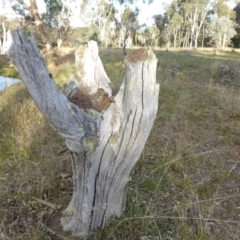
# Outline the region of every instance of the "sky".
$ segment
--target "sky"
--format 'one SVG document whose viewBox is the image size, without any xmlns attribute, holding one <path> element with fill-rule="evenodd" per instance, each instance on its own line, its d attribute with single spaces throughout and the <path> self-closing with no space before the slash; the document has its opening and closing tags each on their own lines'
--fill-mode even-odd
<svg viewBox="0 0 240 240">
<path fill-rule="evenodd" d="M 142 24 L 152 25 L 155 22 L 152 18 L 153 16 L 164 12 L 164 6 L 165 4 L 169 4 L 173 1 L 171 0 L 154 0 L 152 4 L 145 4 L 143 5 L 141 0 L 138 0 L 138 7 L 140 10 L 139 19 L 139 23 Z M 2 14 L 7 15 L 10 17 L 14 17 L 14 13 L 11 9 L 9 0 L 5 0 L 5 8 L 3 8 L 2 3 L 2 1 L 0 0 L 0 15 Z M 72 27 L 76 27 L 84 25 L 83 24 L 79 18 L 80 9 L 76 6 L 73 6 L 74 12 L 72 19 Z M 40 12 L 44 12 L 45 8 L 44 4 L 44 0 L 37 0 L 37 4 Z M 28 1 L 30 0 L 25 0 L 26 3 L 30 2 Z M 79 4 L 81 1 L 78 0 L 77 3 Z M 73 5 L 71 2 L 71 6 Z"/>
<path fill-rule="evenodd" d="M 143 6 L 142 6 L 143 4 L 139 4 L 140 13 L 139 18 L 139 23 L 142 24 L 146 23 L 148 25 L 152 25 L 154 22 L 155 21 L 151 18 L 155 15 L 163 14 L 164 12 L 164 7 L 167 3 L 167 5 L 171 4 L 172 0 L 153 0 L 155 1 L 151 4 L 146 4 Z"/>
<path fill-rule="evenodd" d="M 139 19 L 139 23 L 142 24 L 146 24 L 149 26 L 153 24 L 154 23 L 153 16 L 159 14 L 163 14 L 164 12 L 165 5 L 167 5 L 171 4 L 172 0 L 153 0 L 153 3 L 149 4 L 144 4 L 143 5 L 142 0 L 137 0 L 137 5 L 140 10 Z M 74 13 L 72 19 L 72 27 L 76 27 L 84 25 L 83 24 L 83 23 L 79 18 L 80 9 L 79 5 L 82 1 L 83 0 L 78 0 L 74 2 L 76 3 L 70 3 L 74 10 Z M 0 15 L 5 14 L 3 15 L 7 15 L 10 17 L 14 17 L 14 13 L 11 8 L 10 5 L 11 0 L 5 0 L 5 8 L 3 8 L 2 3 L 3 1 L 0 0 Z M 40 11 L 41 12 L 45 11 L 44 0 L 37 0 L 37 4 Z M 232 1 L 231 7 L 235 6 L 234 5 L 233 3 L 234 1 L 235 0 L 230 0 Z M 95 0 L 91 0 L 92 4 L 94 5 Z M 28 4 L 29 0 L 23 0 Z M 64 0 L 62 1 L 66 1 L 68 0 Z"/>
</svg>

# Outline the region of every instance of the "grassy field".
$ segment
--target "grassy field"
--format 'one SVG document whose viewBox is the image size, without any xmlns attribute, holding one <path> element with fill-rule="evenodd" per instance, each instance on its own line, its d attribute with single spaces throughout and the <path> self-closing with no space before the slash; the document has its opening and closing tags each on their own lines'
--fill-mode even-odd
<svg viewBox="0 0 240 240">
<path fill-rule="evenodd" d="M 127 208 L 122 217 L 118 219 L 111 219 L 107 227 L 88 239 L 117 240 L 216 240 L 240 239 L 240 72 L 240 55 L 237 51 L 217 52 L 205 49 L 201 51 L 176 51 L 154 50 L 158 59 L 157 80 L 161 85 L 159 100 L 159 111 L 153 128 L 142 155 L 137 164 L 128 191 Z M 0 93 L 0 240 L 19 240 L 76 239 L 62 232 L 59 220 L 62 212 L 71 198 L 71 166 L 69 152 L 61 152 L 65 147 L 64 142 L 47 123 L 37 109 L 22 84 L 18 84 Z M 62 89 L 74 70 L 73 63 L 74 59 L 73 55 L 74 49 L 60 52 L 54 51 L 44 55 L 55 80 Z M 117 90 L 124 76 L 123 54 L 121 49 L 100 50 L 100 55 L 107 73 Z"/>
</svg>

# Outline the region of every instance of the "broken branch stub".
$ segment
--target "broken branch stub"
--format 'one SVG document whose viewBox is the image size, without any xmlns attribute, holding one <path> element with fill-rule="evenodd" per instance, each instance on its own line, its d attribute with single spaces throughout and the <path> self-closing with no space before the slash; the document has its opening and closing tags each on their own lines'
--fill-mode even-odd
<svg viewBox="0 0 240 240">
<path fill-rule="evenodd" d="M 20 31 L 15 31 L 12 35 L 11 45 L 9 51 L 9 55 L 18 70 L 23 81 L 40 110 L 59 134 L 66 139 L 66 143 L 71 152 L 71 156 L 73 172 L 73 196 L 61 219 L 62 225 L 65 231 L 70 231 L 79 236 L 86 236 L 93 230 L 104 227 L 109 217 L 121 215 L 126 205 L 127 184 L 130 180 L 130 174 L 141 154 L 154 122 L 157 113 L 158 103 L 159 86 L 156 82 L 156 71 L 157 59 L 151 50 L 141 49 L 137 50 L 125 59 L 126 73 L 119 91 L 115 96 L 112 85 L 104 69 L 98 54 L 98 47 L 94 41 L 89 41 L 88 46 L 80 47 L 75 54 L 76 72 L 71 78 L 64 95 L 57 88 L 53 80 L 48 77 L 49 73 L 41 56 L 33 40 L 29 37 L 25 38 Z"/>
</svg>

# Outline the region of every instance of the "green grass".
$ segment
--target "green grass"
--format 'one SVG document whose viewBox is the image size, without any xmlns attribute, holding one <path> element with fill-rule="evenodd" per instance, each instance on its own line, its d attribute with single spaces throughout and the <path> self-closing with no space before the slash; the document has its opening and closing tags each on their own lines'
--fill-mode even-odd
<svg viewBox="0 0 240 240">
<path fill-rule="evenodd" d="M 240 154 L 240 88 L 215 83 L 213 78 L 219 76 L 219 66 L 224 65 L 235 71 L 239 69 L 238 52 L 215 55 L 207 52 L 195 51 L 190 54 L 160 50 L 155 52 L 159 62 L 157 70 L 157 81 L 161 83 L 159 99 L 159 108 L 156 120 L 141 157 L 136 165 L 129 187 L 126 210 L 120 218 L 112 218 L 107 226 L 89 239 L 115 240 L 150 239 L 198 240 L 213 239 L 220 240 L 240 238 L 240 209 L 240 166 L 239 162 Z M 0 217 L 0 239 L 58 239 L 48 231 L 51 229 L 60 235 L 64 235 L 58 220 L 71 197 L 71 181 L 66 176 L 71 174 L 71 165 L 68 153 L 58 154 L 64 147 L 64 142 L 57 135 L 38 111 L 22 84 L 18 84 L 0 93 Z M 100 50 L 100 56 L 106 71 L 117 91 L 124 76 L 124 58 L 121 49 Z M 71 64 L 67 63 L 51 70 L 55 79 L 60 86 L 64 84 L 74 70 Z M 45 200 L 59 206 L 59 210 L 53 210 L 46 206 L 40 204 L 33 197 Z M 77 239 L 66 234 L 65 239 Z"/>
<path fill-rule="evenodd" d="M 14 68 L 6 67 L 0 67 L 0 76 L 10 77 L 14 78 L 18 78 L 19 77 L 18 73 Z"/>
<path fill-rule="evenodd" d="M 75 69 L 74 66 L 71 66 L 67 68 L 61 68 L 59 69 L 54 72 L 53 77 L 61 87 L 64 87 L 68 82 L 71 75 L 72 74 L 73 74 Z"/>
<path fill-rule="evenodd" d="M 1 54 L 0 59 L 0 76 L 10 77 L 14 78 L 18 78 L 19 77 L 18 73 L 15 68 L 11 65 L 10 60 L 7 56 L 8 55 L 5 55 Z"/>
</svg>

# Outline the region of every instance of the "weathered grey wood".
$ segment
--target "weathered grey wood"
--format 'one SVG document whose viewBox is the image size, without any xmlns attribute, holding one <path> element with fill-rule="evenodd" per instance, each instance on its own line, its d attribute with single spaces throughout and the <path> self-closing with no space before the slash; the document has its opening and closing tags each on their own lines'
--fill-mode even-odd
<svg viewBox="0 0 240 240">
<path fill-rule="evenodd" d="M 57 87 L 55 83 L 49 76 L 49 72 L 33 40 L 19 31 L 15 31 L 12 35 L 9 51 L 9 55 L 16 67 L 23 81 L 39 109 L 58 133 L 66 139 L 66 143 L 71 152 L 73 172 L 73 194 L 72 199 L 62 216 L 61 222 L 65 231 L 72 231 L 75 235 L 86 236 L 92 230 L 104 227 L 109 217 L 121 215 L 126 205 L 127 184 L 131 179 L 130 175 L 133 168 L 140 156 L 150 132 L 156 116 L 158 105 L 159 86 L 156 82 L 156 69 L 157 59 L 151 50 L 141 49 L 136 51 L 125 59 L 126 73 L 119 92 L 115 95 L 110 81 L 105 72 L 98 54 L 96 42 L 90 41 L 87 46 L 78 48 L 75 55 L 76 70 L 64 95 Z"/>
</svg>

